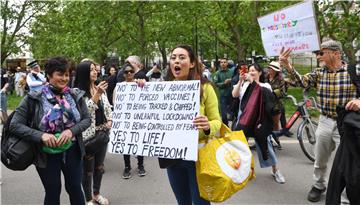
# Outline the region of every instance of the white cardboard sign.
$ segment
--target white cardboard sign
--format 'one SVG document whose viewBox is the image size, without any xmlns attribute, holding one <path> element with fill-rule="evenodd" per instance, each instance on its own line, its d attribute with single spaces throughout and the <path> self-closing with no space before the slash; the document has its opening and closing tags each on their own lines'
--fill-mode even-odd
<svg viewBox="0 0 360 205">
<path fill-rule="evenodd" d="M 312 1 L 308 1 L 297 4 L 258 18 L 258 22 L 260 27 L 263 45 L 267 56 L 278 56 L 282 47 L 288 48 L 292 48 L 292 53 L 303 53 L 307 51 L 312 51 L 319 50 L 319 38 Z"/>
<path fill-rule="evenodd" d="M 121 154 L 136 155 L 174 159 L 197 160 L 198 140 L 198 130 L 194 127 L 192 122 L 193 118 L 199 114 L 200 108 L 200 81 L 168 81 L 164 82 L 146 82 L 145 86 L 141 88 L 135 83 L 118 83 L 115 88 L 114 103 L 113 125 L 110 131 L 110 141 L 108 145 L 108 152 L 116 154 Z"/>
</svg>

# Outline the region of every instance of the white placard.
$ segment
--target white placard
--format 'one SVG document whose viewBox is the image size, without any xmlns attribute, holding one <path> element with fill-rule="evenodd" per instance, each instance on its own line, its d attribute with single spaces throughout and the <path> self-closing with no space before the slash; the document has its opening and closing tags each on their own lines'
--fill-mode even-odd
<svg viewBox="0 0 360 205">
<path fill-rule="evenodd" d="M 278 56 L 282 47 L 288 48 L 292 48 L 292 53 L 303 53 L 307 51 L 312 51 L 319 50 L 319 38 L 312 1 L 307 1 L 295 5 L 258 18 L 258 22 L 260 26 L 262 41 L 267 56 Z"/>
<path fill-rule="evenodd" d="M 114 103 L 113 125 L 110 131 L 110 141 L 108 145 L 108 152 L 116 154 L 123 154 L 136 155 L 174 159 L 197 160 L 198 140 L 198 131 L 193 125 L 192 121 L 195 116 L 199 115 L 200 107 L 200 81 L 177 81 L 155 82 L 146 82 L 145 86 L 141 88 L 135 83 L 118 83 L 115 88 Z"/>
</svg>

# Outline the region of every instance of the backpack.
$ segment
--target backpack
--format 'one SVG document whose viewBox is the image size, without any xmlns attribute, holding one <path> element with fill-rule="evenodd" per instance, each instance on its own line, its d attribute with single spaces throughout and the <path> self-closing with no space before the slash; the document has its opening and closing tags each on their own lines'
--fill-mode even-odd
<svg viewBox="0 0 360 205">
<path fill-rule="evenodd" d="M 2 131 L 1 144 L 1 161 L 8 169 L 16 171 L 24 170 L 31 165 L 34 161 L 36 155 L 35 148 L 35 144 L 22 138 L 20 138 L 14 134 L 9 131 L 11 121 L 15 113 L 15 111 L 10 114 L 10 115 L 5 123 Z M 34 110 L 34 100 L 29 98 L 28 101 L 28 106 L 29 110 L 28 115 L 27 124 L 30 125 L 31 117 L 34 113 L 33 108 Z"/>
</svg>

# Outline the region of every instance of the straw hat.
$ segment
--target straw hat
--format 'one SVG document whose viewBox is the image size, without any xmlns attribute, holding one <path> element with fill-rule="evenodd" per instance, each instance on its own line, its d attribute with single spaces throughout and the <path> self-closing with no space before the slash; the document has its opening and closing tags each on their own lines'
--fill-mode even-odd
<svg viewBox="0 0 360 205">
<path fill-rule="evenodd" d="M 277 72 L 280 72 L 281 71 L 281 67 L 279 62 L 275 61 L 273 61 L 267 66 Z"/>
</svg>

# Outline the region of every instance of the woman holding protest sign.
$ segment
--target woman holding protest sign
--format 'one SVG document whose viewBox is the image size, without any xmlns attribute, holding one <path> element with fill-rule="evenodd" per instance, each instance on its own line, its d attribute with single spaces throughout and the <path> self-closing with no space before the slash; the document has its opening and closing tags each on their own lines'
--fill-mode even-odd
<svg viewBox="0 0 360 205">
<path fill-rule="evenodd" d="M 112 122 L 112 113 L 111 106 L 106 95 L 106 90 L 109 84 L 105 81 L 102 81 L 96 86 L 97 74 L 95 63 L 89 60 L 86 60 L 79 63 L 76 70 L 75 87 L 79 88 L 85 92 L 85 100 L 92 120 L 91 125 L 88 129 L 83 132 L 83 137 L 85 145 L 86 154 L 84 158 L 84 170 L 82 184 L 83 182 L 83 188 L 85 192 L 85 197 L 88 205 L 98 204 L 103 205 L 108 205 L 110 201 L 101 195 L 100 194 L 100 190 L 101 182 L 104 171 L 104 161 L 107 150 L 107 143 L 109 140 L 109 134 L 108 130 L 111 128 Z"/>
<path fill-rule="evenodd" d="M 85 204 L 84 195 L 81 184 L 82 169 L 82 157 L 85 154 L 83 141 L 81 136 L 82 132 L 90 126 L 90 117 L 83 99 L 84 92 L 77 89 L 71 89 L 67 86 L 69 79 L 69 73 L 70 65 L 67 59 L 60 57 L 49 58 L 45 66 L 45 71 L 49 84 L 45 85 L 41 91 L 28 93 L 17 108 L 10 124 L 10 132 L 36 143 L 36 156 L 34 160 L 35 166 L 45 190 L 45 194 L 44 205 L 60 205 L 61 181 L 61 172 L 63 173 L 65 181 L 65 188 L 69 195 L 71 205 Z M 32 120 L 31 126 L 28 125 L 28 117 Z M 32 110 L 31 115 L 29 110 Z"/>
<path fill-rule="evenodd" d="M 193 124 L 199 131 L 199 139 L 202 139 L 210 135 L 215 135 L 219 130 L 221 126 L 221 118 L 219 113 L 217 97 L 213 88 L 207 79 L 202 76 L 201 68 L 193 50 L 189 45 L 178 45 L 172 51 L 170 57 L 170 69 L 167 74 L 166 80 L 171 81 L 200 80 L 201 84 L 200 97 L 200 114 L 193 119 Z M 178 159 L 174 160 L 164 159 L 159 159 L 160 168 L 167 168 L 168 177 L 173 191 L 175 195 L 178 204 L 187 204 L 206 205 L 211 203 L 205 200 L 200 197 L 196 176 L 196 169 L 195 162 L 191 161 L 186 161 Z"/>
</svg>

